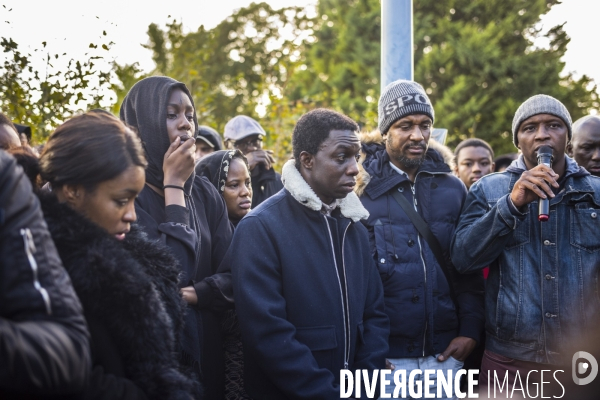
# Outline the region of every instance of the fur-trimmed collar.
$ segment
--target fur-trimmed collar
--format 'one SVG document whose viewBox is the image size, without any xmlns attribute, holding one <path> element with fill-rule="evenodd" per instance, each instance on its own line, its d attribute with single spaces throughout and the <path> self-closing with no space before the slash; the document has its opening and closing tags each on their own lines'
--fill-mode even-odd
<svg viewBox="0 0 600 400">
<path fill-rule="evenodd" d="M 303 178 L 295 165 L 295 160 L 290 160 L 284 164 L 282 171 L 282 181 L 284 186 L 299 203 L 315 211 L 320 211 L 322 208 L 322 202 L 314 191 Z M 368 218 L 369 214 L 353 191 L 339 202 L 340 212 L 344 217 L 349 218 L 354 222 L 358 222 L 362 219 Z"/>
<path fill-rule="evenodd" d="M 127 377 L 146 393 L 149 399 L 173 399 L 188 398 L 190 393 L 198 390 L 197 385 L 178 370 L 177 351 L 177 337 L 182 328 L 185 306 L 179 294 L 178 281 L 179 272 L 176 261 L 164 247 L 149 240 L 144 232 L 134 225 L 122 243 L 67 205 L 59 203 L 52 193 L 40 193 L 40 200 L 49 231 L 82 305 L 86 318 L 94 321 L 102 327 L 100 335 L 109 335 L 115 346 Z"/>
<path fill-rule="evenodd" d="M 355 188 L 355 192 L 358 196 L 362 196 L 371 179 L 370 174 L 364 169 L 363 164 L 366 158 L 373 155 L 378 150 L 385 149 L 385 142 L 379 130 L 376 130 L 371 132 L 362 132 L 360 135 L 362 146 L 361 156 L 359 162 L 359 173 L 357 177 L 357 184 Z M 454 155 L 452 151 L 446 146 L 432 139 L 429 142 L 429 149 L 432 149 L 438 152 L 442 157 L 445 164 L 452 170 L 455 168 Z"/>
</svg>

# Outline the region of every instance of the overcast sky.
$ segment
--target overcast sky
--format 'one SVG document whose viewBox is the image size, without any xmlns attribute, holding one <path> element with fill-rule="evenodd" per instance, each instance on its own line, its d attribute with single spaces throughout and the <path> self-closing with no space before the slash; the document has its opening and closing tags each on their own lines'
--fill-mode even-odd
<svg viewBox="0 0 600 400">
<path fill-rule="evenodd" d="M 0 0 L 0 5 L 5 5 L 6 9 L 0 7 L 0 36 L 13 38 L 23 50 L 41 47 L 41 42 L 46 41 L 51 52 L 65 53 L 74 58 L 82 58 L 90 42 L 97 43 L 103 30 L 107 30 L 107 37 L 115 43 L 109 54 L 120 63 L 139 62 L 143 69 L 150 70 L 153 66 L 149 51 L 140 46 L 147 42 L 146 29 L 151 22 L 163 25 L 173 17 L 181 21 L 187 31 L 194 30 L 201 25 L 211 29 L 236 9 L 251 4 L 250 0 L 177 0 L 173 1 L 137 0 Z M 566 69 L 579 75 L 586 74 L 600 83 L 600 52 L 598 48 L 600 37 L 597 20 L 600 16 L 600 0 L 564 0 L 562 4 L 554 7 L 542 20 L 545 29 L 564 22 L 566 31 L 572 39 L 565 57 Z M 275 8 L 295 5 L 302 6 L 314 4 L 316 0 L 265 0 Z"/>
</svg>

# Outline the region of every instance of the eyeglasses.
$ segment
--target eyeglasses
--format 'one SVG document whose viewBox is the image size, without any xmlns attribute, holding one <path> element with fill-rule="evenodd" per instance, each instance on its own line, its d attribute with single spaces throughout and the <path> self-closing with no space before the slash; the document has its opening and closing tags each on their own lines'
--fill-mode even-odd
<svg viewBox="0 0 600 400">
<path fill-rule="evenodd" d="M 259 135 L 259 137 L 252 139 L 240 141 L 234 141 L 233 146 L 241 150 L 246 149 L 251 146 L 251 147 L 260 148 L 262 147 L 262 143 L 263 141 L 261 137 Z"/>
</svg>

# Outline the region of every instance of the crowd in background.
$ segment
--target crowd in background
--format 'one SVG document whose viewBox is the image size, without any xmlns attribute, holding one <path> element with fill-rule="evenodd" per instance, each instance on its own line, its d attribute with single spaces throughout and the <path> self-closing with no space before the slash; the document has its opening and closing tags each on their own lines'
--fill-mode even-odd
<svg viewBox="0 0 600 400">
<path fill-rule="evenodd" d="M 596 224 L 600 205 L 600 117 L 590 115 L 573 123 L 562 102 L 541 94 L 520 105 L 512 122 L 513 141 L 519 153 L 496 156 L 489 144 L 478 138 L 463 140 L 453 151 L 429 138 L 435 119 L 434 108 L 420 83 L 398 80 L 384 89 L 379 102 L 379 130 L 360 133 L 356 122 L 332 110 L 316 109 L 300 117 L 292 134 L 293 153 L 281 172 L 275 171 L 273 152 L 262 147 L 266 133 L 259 121 L 244 115 L 232 116 L 222 134 L 198 121 L 193 99 L 184 83 L 159 75 L 138 81 L 125 97 L 118 118 L 103 110 L 89 110 L 62 123 L 42 146 L 31 147 L 31 130 L 0 114 L 0 360 L 0 398 L 169 399 L 339 399 L 341 369 L 442 370 L 481 369 L 480 386 L 484 387 L 490 374 L 509 372 L 511 389 L 518 374 L 570 365 L 573 350 L 597 350 L 591 342 L 599 313 L 600 230 Z M 550 199 L 550 222 L 538 223 L 537 206 L 540 199 Z M 553 165 L 537 165 L 537 153 L 543 144 L 551 147 Z M 392 381 L 381 390 L 391 395 L 399 390 Z"/>
</svg>

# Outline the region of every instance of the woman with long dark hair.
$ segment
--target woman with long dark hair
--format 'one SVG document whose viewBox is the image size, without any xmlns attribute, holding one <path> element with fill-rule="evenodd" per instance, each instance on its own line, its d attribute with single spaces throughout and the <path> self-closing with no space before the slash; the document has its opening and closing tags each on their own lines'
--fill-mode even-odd
<svg viewBox="0 0 600 400">
<path fill-rule="evenodd" d="M 71 119 L 56 129 L 48 141 L 40 159 L 41 178 L 48 183 L 51 192 L 43 191 L 40 195 L 44 216 L 57 249 L 82 304 L 91 336 L 93 371 L 84 399 L 193 399 L 198 384 L 180 372 L 177 354 L 179 334 L 182 330 L 184 307 L 179 291 L 177 263 L 165 247 L 149 240 L 144 232 L 135 225 L 136 216 L 134 201 L 144 185 L 144 170 L 146 163 L 139 138 L 118 119 L 108 113 L 90 112 Z"/>
<path fill-rule="evenodd" d="M 166 244 L 178 260 L 183 274 L 182 291 L 190 310 L 187 315 L 184 341 L 185 361 L 188 366 L 201 367 L 202 379 L 206 397 L 212 399 L 222 399 L 224 388 L 224 366 L 219 319 L 224 311 L 233 307 L 230 267 L 221 263 L 231 241 L 232 233 L 223 199 L 211 184 L 204 178 L 195 175 L 195 140 L 198 124 L 192 97 L 184 84 L 167 77 L 155 76 L 141 80 L 133 86 L 123 101 L 120 112 L 121 119 L 137 129 L 142 141 L 148 163 L 146 170 L 146 183 L 136 202 L 136 209 L 140 223 L 152 238 Z"/>
</svg>

